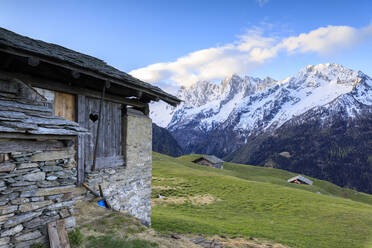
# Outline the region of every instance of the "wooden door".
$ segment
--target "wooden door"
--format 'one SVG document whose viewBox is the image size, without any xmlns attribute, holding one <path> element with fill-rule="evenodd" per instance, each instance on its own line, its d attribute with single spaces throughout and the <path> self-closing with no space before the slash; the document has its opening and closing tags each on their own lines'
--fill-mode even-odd
<svg viewBox="0 0 372 248">
<path fill-rule="evenodd" d="M 54 113 L 56 116 L 60 116 L 64 118 L 72 121 L 76 121 L 76 115 L 75 110 L 76 112 L 75 103 L 75 95 L 66 93 L 56 92 L 55 91 L 54 102 Z"/>
<path fill-rule="evenodd" d="M 52 99 L 54 108 L 54 115 L 62 117 L 71 121 L 77 121 L 78 117 L 76 113 L 76 95 L 66 93 L 41 90 L 43 93 L 48 94 L 48 98 Z M 80 185 L 84 182 L 84 164 L 83 139 L 84 136 L 79 135 L 77 144 L 77 153 L 76 157 L 78 173 L 77 174 L 77 184 Z"/>
<path fill-rule="evenodd" d="M 79 96 L 78 113 L 78 123 L 85 128 L 88 129 L 91 135 L 82 137 L 81 139 L 83 143 L 83 151 L 80 153 L 84 155 L 85 171 L 91 171 L 94 157 L 94 152 L 96 140 L 97 129 L 99 118 L 101 122 L 100 127 L 100 133 L 98 139 L 98 143 L 96 163 L 96 169 L 119 166 L 124 164 L 122 144 L 122 105 L 113 102 L 105 101 L 101 112 L 102 117 L 99 116 L 100 99 Z"/>
</svg>

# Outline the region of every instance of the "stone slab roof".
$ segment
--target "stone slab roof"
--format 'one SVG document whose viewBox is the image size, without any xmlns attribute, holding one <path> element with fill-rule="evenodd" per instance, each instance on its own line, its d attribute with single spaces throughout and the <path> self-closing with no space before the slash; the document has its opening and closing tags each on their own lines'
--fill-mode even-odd
<svg viewBox="0 0 372 248">
<path fill-rule="evenodd" d="M 305 176 L 299 175 L 294 177 L 293 177 L 289 179 L 288 178 L 288 182 L 292 182 L 296 180 L 298 180 L 304 182 L 309 185 L 312 185 L 313 183 L 313 181 L 304 177 Z"/>
<path fill-rule="evenodd" d="M 28 37 L 17 34 L 3 28 L 0 28 L 0 47 L 8 47 L 19 50 L 28 52 L 32 54 L 45 56 L 59 61 L 66 62 L 78 68 L 84 68 L 94 72 L 96 72 L 109 78 L 113 78 L 121 81 L 124 83 L 132 85 L 149 91 L 164 101 L 170 104 L 175 105 L 180 103 L 180 100 L 176 97 L 163 91 L 159 88 L 136 78 L 109 65 L 102 60 L 82 53 L 77 52 L 61 46 L 39 40 L 32 39 Z"/>
<path fill-rule="evenodd" d="M 48 108 L 40 106 L 35 106 L 19 103 L 10 104 L 5 101 L 0 101 L 0 132 L 9 133 L 31 134 L 38 135 L 52 135 L 75 136 L 79 134 L 84 134 L 89 132 L 76 123 L 57 116 L 53 116 L 48 110 Z M 37 111 L 29 111 L 31 107 Z"/>
<path fill-rule="evenodd" d="M 58 116 L 54 116 L 53 110 L 48 102 L 31 87 L 19 81 L 0 81 L 0 133 L 13 133 L 39 135 L 52 135 L 75 136 L 79 134 L 88 134 L 88 130 L 81 128 L 77 122 L 70 121 Z"/>
<path fill-rule="evenodd" d="M 224 161 L 220 159 L 213 155 L 205 155 L 196 160 L 203 159 L 204 159 L 214 164 L 219 163 L 223 163 Z"/>
</svg>

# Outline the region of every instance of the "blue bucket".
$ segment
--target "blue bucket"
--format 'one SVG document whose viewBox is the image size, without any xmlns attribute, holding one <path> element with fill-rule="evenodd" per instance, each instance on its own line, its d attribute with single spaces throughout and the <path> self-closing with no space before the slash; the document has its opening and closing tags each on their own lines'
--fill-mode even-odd
<svg viewBox="0 0 372 248">
<path fill-rule="evenodd" d="M 97 203 L 97 204 L 102 207 L 107 208 L 107 206 L 104 200 L 102 200 Z"/>
</svg>

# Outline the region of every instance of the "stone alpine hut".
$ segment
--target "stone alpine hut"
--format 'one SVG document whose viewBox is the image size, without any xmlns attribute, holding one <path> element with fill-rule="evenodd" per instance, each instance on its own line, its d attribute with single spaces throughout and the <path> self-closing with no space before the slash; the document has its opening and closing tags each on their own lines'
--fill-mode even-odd
<svg viewBox="0 0 372 248">
<path fill-rule="evenodd" d="M 287 180 L 289 183 L 302 184 L 313 185 L 313 181 L 301 175 L 297 175 L 297 176 L 291 178 Z"/>
<path fill-rule="evenodd" d="M 89 195 L 82 183 L 98 193 L 100 186 L 108 204 L 115 210 L 125 211 L 140 219 L 145 224 L 150 224 L 151 204 L 150 205 L 152 166 L 152 122 L 149 116 L 149 102 L 162 100 L 174 106 L 178 105 L 180 100 L 156 87 L 135 78 L 108 65 L 102 60 L 52 44 L 19 35 L 0 27 L 0 247 L 27 247 L 35 242 L 43 242 L 47 240 L 46 223 L 64 218 L 68 228 L 74 227 L 73 207 L 77 201 L 86 199 Z"/>
<path fill-rule="evenodd" d="M 201 165 L 208 166 L 214 168 L 223 169 L 223 165 L 224 161 L 220 159 L 213 155 L 205 155 L 201 157 L 193 161 L 193 162 Z"/>
</svg>

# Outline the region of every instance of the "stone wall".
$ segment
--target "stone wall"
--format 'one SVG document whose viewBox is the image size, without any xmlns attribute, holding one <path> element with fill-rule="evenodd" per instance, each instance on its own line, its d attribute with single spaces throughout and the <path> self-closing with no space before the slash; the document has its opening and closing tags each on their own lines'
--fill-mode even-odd
<svg viewBox="0 0 372 248">
<path fill-rule="evenodd" d="M 124 116 L 124 135 L 126 142 L 124 146 L 125 165 L 117 167 L 103 169 L 86 174 L 86 181 L 88 185 L 98 192 L 98 184 L 102 186 L 104 196 L 109 204 L 113 209 L 118 211 L 127 212 L 141 220 L 143 224 L 150 225 L 151 221 L 151 190 L 152 168 L 152 120 L 139 111 L 128 109 L 127 115 Z"/>
<path fill-rule="evenodd" d="M 46 223 L 65 218 L 67 229 L 75 227 L 75 219 L 73 215 L 73 208 L 77 200 L 87 200 L 89 196 L 84 188 L 75 187 L 77 175 L 74 149 L 72 147 L 54 151 L 16 152 L 4 154 L 0 154 L 0 248 L 17 248 L 28 247 L 35 242 L 48 243 Z M 125 165 L 111 168 L 107 168 L 87 173 L 85 182 L 99 194 L 99 185 L 102 186 L 104 196 L 111 207 L 115 210 L 128 213 L 140 219 L 143 224 L 150 225 L 151 221 L 151 189 L 152 167 L 152 120 L 136 110 L 128 110 L 128 114 L 124 116 L 124 134 L 126 142 L 123 146 L 125 159 Z"/>
<path fill-rule="evenodd" d="M 223 169 L 223 165 L 222 161 L 221 163 L 213 163 L 207 160 L 203 159 L 200 159 L 202 160 L 195 162 L 198 164 L 210 167 L 219 169 Z"/>
<path fill-rule="evenodd" d="M 75 224 L 75 220 L 73 216 L 73 207 L 77 199 L 83 199 L 76 196 L 82 194 L 80 189 L 75 187 L 76 179 L 76 164 L 74 158 L 75 151 L 71 148 L 66 148 L 62 150 L 43 152 L 39 151 L 31 152 L 17 152 L 5 154 L 0 154 L 0 248 L 14 248 L 29 247 L 32 243 L 39 242 L 44 243 L 48 242 L 47 233 L 47 227 L 46 223 L 54 221 L 58 219 L 65 219 L 67 229 L 73 228 Z"/>
</svg>

